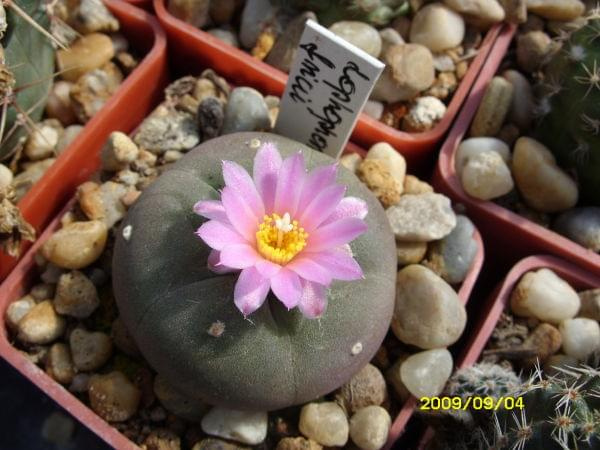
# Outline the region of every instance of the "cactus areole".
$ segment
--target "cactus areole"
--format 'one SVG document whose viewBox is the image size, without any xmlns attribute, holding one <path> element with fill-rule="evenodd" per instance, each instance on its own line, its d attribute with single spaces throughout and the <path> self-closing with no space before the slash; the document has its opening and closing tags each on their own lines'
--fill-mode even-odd
<svg viewBox="0 0 600 450">
<path fill-rule="evenodd" d="M 600 9 L 590 16 L 585 25 L 572 33 L 563 43 L 562 49 L 554 56 L 545 69 L 545 77 L 543 86 L 544 94 L 541 99 L 540 112 L 543 117 L 536 131 L 537 137 L 550 148 L 563 168 L 571 169 L 576 173 L 580 188 L 581 196 L 584 202 L 600 206 Z"/>
<path fill-rule="evenodd" d="M 116 240 L 113 263 L 114 294 L 122 317 L 149 364 L 183 394 L 210 404 L 237 409 L 272 410 L 310 401 L 337 388 L 372 359 L 390 326 L 395 296 L 396 262 L 394 238 L 382 207 L 366 187 L 350 172 L 332 165 L 333 160 L 294 141 L 269 133 L 237 133 L 210 140 L 187 154 L 146 189 L 124 219 Z M 328 229 L 328 224 L 341 221 L 348 225 L 339 230 Z M 206 232 L 215 227 L 230 227 L 224 235 Z M 275 210 L 283 192 L 286 211 Z M 259 199 L 263 204 L 261 218 L 254 217 Z M 302 194 L 307 183 L 323 184 L 306 191 L 308 196 Z M 307 259 L 303 268 L 292 264 Z M 314 255 L 325 251 L 324 260 Z M 248 242 L 236 242 L 245 235 Z M 254 201 L 256 209 L 246 207 Z"/>
</svg>

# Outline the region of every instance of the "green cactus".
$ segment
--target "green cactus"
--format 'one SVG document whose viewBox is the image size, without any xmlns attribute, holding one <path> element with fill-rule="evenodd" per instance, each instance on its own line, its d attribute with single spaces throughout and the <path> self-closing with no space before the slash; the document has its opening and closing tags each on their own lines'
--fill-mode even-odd
<svg viewBox="0 0 600 450">
<path fill-rule="evenodd" d="M 595 449 L 600 445 L 600 389 L 600 371 L 587 367 L 582 367 L 572 370 L 562 370 L 557 376 L 544 379 L 539 369 L 530 381 L 525 383 L 518 394 L 523 400 L 523 410 L 510 412 L 504 411 L 497 414 L 495 419 L 493 448 L 502 449 L 518 448 L 523 450 L 534 449 Z"/>
<path fill-rule="evenodd" d="M 481 363 L 457 370 L 448 381 L 445 390 L 445 395 L 452 396 L 459 396 L 464 399 L 471 397 L 478 396 L 499 398 L 510 395 L 516 391 L 521 384 L 520 378 L 511 370 L 497 364 L 485 363 Z"/>
<path fill-rule="evenodd" d="M 382 27 L 387 25 L 390 21 L 399 16 L 406 14 L 410 11 L 410 6 L 407 0 L 345 0 L 341 1 L 337 0 L 322 1 L 314 0 L 275 0 L 284 5 L 289 5 L 297 9 L 314 11 L 316 13 L 320 23 L 326 26 L 328 26 L 338 21 L 347 20 L 356 20 L 363 21 L 375 26 Z"/>
<path fill-rule="evenodd" d="M 168 382 L 190 398 L 235 409 L 268 410 L 278 409 L 312 400 L 339 387 L 369 362 L 378 349 L 389 328 L 395 299 L 396 261 L 394 238 L 384 211 L 372 193 L 349 171 L 339 168 L 337 181 L 348 186 L 347 195 L 361 198 L 367 202 L 369 212 L 365 219 L 369 230 L 350 244 L 354 255 L 366 278 L 350 282 L 334 282 L 328 292 L 328 308 L 320 319 L 306 319 L 295 309 L 289 311 L 277 300 L 270 295 L 262 306 L 245 320 L 233 301 L 233 288 L 239 274 L 217 275 L 207 269 L 208 247 L 193 233 L 204 220 L 192 211 L 196 201 L 218 198 L 218 190 L 223 187 L 222 160 L 235 161 L 251 173 L 256 150 L 261 142 L 273 142 L 285 158 L 301 149 L 310 168 L 330 163 L 330 158 L 290 139 L 267 133 L 234 133 L 207 141 L 187 154 L 146 189 L 129 212 L 117 236 L 113 260 L 113 287 L 120 315 L 147 361 Z"/>
<path fill-rule="evenodd" d="M 54 49 L 48 37 L 37 29 L 24 17 L 23 12 L 46 30 L 49 26 L 49 17 L 40 0 L 21 0 L 17 9 L 11 1 L 6 12 L 7 31 L 0 42 L 5 53 L 0 63 L 0 94 L 5 105 L 1 119 L 3 132 L 0 144 L 0 161 L 7 159 L 18 149 L 34 123 L 40 120 L 53 79 L 54 65 Z"/>
<path fill-rule="evenodd" d="M 469 398 L 483 398 L 490 397 L 497 399 L 513 395 L 521 387 L 522 381 L 514 371 L 503 366 L 489 363 L 479 363 L 472 366 L 459 369 L 450 377 L 442 395 L 452 397 L 459 396 L 465 405 Z M 489 411 L 469 408 L 464 410 L 458 409 L 432 411 L 428 413 L 421 413 L 422 418 L 436 429 L 436 438 L 429 447 L 429 450 L 450 450 L 481 448 L 482 440 L 477 428 L 482 421 L 489 420 Z"/>
<path fill-rule="evenodd" d="M 485 414 L 482 410 L 477 416 L 476 425 L 464 433 L 443 436 L 447 441 L 440 442 L 447 448 L 464 448 L 468 439 L 470 448 L 501 450 L 507 449 L 532 450 L 538 449 L 551 450 L 577 449 L 579 450 L 600 448 L 600 371 L 585 365 L 572 369 L 561 369 L 556 376 L 545 378 L 539 368 L 531 378 L 510 395 L 522 399 L 522 408 L 518 407 L 512 410 L 503 409 Z"/>
<path fill-rule="evenodd" d="M 565 38 L 562 49 L 554 55 L 545 69 L 543 92 L 539 109 L 542 116 L 536 131 L 536 137 L 552 150 L 562 168 L 575 171 L 580 187 L 582 201 L 600 206 L 600 16 L 597 12 L 588 18 L 586 25 L 575 31 Z"/>
</svg>

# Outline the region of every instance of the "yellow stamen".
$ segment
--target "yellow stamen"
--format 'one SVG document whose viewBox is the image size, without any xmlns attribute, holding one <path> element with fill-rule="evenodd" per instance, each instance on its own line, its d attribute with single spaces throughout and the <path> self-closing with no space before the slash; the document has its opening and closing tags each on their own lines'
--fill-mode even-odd
<svg viewBox="0 0 600 450">
<path fill-rule="evenodd" d="M 306 242 L 308 235 L 296 220 L 291 220 L 289 213 L 285 213 L 282 217 L 275 213 L 271 215 L 265 215 L 256 234 L 257 248 L 260 254 L 266 259 L 277 264 L 283 265 L 288 262 L 306 246 Z"/>
</svg>

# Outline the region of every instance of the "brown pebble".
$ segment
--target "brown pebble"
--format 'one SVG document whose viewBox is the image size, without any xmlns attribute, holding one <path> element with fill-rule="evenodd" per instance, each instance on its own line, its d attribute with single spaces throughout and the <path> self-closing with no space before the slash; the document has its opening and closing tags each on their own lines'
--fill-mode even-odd
<svg viewBox="0 0 600 450">
<path fill-rule="evenodd" d="M 371 364 L 368 364 L 356 374 L 346 383 L 341 387 L 336 395 L 336 400 L 344 409 L 347 413 L 351 414 L 364 407 L 372 405 L 381 405 L 387 397 L 387 388 L 384 377 L 378 368 Z"/>
<path fill-rule="evenodd" d="M 483 136 L 494 136 L 499 132 L 511 105 L 514 88 L 510 82 L 501 77 L 495 76 L 489 83 L 486 89 L 484 96 L 471 125 L 470 131 L 470 135 L 474 137 Z"/>
<path fill-rule="evenodd" d="M 276 450 L 321 450 L 323 447 L 319 444 L 311 439 L 307 439 L 302 437 L 287 437 L 280 440 L 277 445 Z"/>
<path fill-rule="evenodd" d="M 399 202 L 402 192 L 403 186 L 399 184 L 397 180 L 392 176 L 384 160 L 370 159 L 364 159 L 358 168 L 357 175 L 367 186 L 372 191 L 386 209 L 387 208 Z"/>
<path fill-rule="evenodd" d="M 530 358 L 522 361 L 524 366 L 533 366 L 538 359 L 542 364 L 551 356 L 560 350 L 562 343 L 561 333 L 557 328 L 547 323 L 540 323 L 527 338 L 523 344 L 523 348 L 534 348 L 536 353 L 537 358 Z"/>
<path fill-rule="evenodd" d="M 57 66 L 62 78 L 68 81 L 75 82 L 83 75 L 91 71 L 100 67 L 111 60 L 114 55 L 114 48 L 111 40 L 107 35 L 100 33 L 94 33 L 83 36 L 73 43 L 68 50 L 57 50 L 56 55 Z"/>
</svg>

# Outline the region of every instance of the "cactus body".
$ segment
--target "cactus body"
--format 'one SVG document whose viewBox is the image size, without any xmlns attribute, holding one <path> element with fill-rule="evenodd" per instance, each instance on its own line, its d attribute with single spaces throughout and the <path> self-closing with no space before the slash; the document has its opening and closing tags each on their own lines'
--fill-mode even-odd
<svg viewBox="0 0 600 450">
<path fill-rule="evenodd" d="M 550 148 L 563 168 L 575 171 L 580 187 L 581 196 L 584 202 L 600 206 L 600 17 L 590 17 L 586 25 L 575 31 L 564 41 L 561 51 L 555 54 L 545 69 L 544 95 L 541 99 L 540 112 L 543 116 L 537 128 L 536 134 L 540 141 Z"/>
<path fill-rule="evenodd" d="M 8 96 L 9 100 L 6 116 L 0 119 L 5 120 L 4 133 L 0 147 L 0 161 L 10 157 L 19 147 L 31 127 L 31 123 L 39 121 L 43 112 L 52 81 L 54 69 L 54 50 L 48 38 L 34 28 L 11 8 L 7 9 L 7 30 L 1 42 L 4 52 L 4 68 L 11 73 L 14 79 L 14 84 L 6 89 L 3 85 L 2 97 Z M 17 3 L 34 21 L 48 29 L 49 19 L 39 0 L 24 0 Z M 29 117 L 27 121 L 22 117 L 18 119 L 17 116 L 21 111 Z M 16 94 L 13 98 L 12 89 Z"/>
<path fill-rule="evenodd" d="M 289 1 L 281 0 L 277 0 L 281 3 L 290 4 L 296 9 L 309 10 L 314 11 L 317 15 L 320 23 L 327 26 L 339 21 L 346 20 L 356 20 L 365 22 L 375 26 L 384 26 L 391 22 L 394 18 L 409 12 L 410 8 L 408 1 L 404 0 L 346 0 L 342 1 L 332 0 L 327 1 L 309 0 L 293 0 Z"/>
<path fill-rule="evenodd" d="M 522 397 L 524 406 L 523 410 L 505 411 L 498 413 L 498 424 L 495 428 L 493 448 L 502 449 L 519 448 L 525 450 L 545 449 L 549 450 L 558 449 L 592 449 L 600 447 L 600 399 L 598 395 L 600 384 L 600 372 L 588 368 L 568 373 L 563 373 L 556 377 L 545 379 L 539 378 L 525 384 L 517 395 Z"/>
<path fill-rule="evenodd" d="M 553 450 L 576 449 L 580 450 L 600 448 L 600 371 L 585 366 L 561 371 L 553 377 L 544 378 L 539 367 L 531 379 L 521 384 L 517 389 L 503 394 L 519 399 L 513 410 L 501 408 L 496 411 L 473 411 L 473 420 L 465 427 L 464 423 L 455 423 L 453 427 L 446 421 L 440 428 L 441 433 L 436 440 L 438 447 L 451 449 L 468 448 L 503 450 L 513 449 L 528 450 Z M 480 383 L 485 384 L 485 377 L 480 377 Z M 458 433 L 457 426 L 462 427 Z"/>
<path fill-rule="evenodd" d="M 520 385 L 521 381 L 519 377 L 512 371 L 496 364 L 484 363 L 480 363 L 475 365 L 457 370 L 448 381 L 445 391 L 448 396 L 459 396 L 464 399 L 471 397 L 478 396 L 499 398 L 505 396 L 510 395 L 516 391 Z"/>
<path fill-rule="evenodd" d="M 233 288 L 239 274 L 217 275 L 206 268 L 209 248 L 193 234 L 203 220 L 193 212 L 193 206 L 198 200 L 217 199 L 223 186 L 222 160 L 235 161 L 251 173 L 257 142 L 274 142 L 283 158 L 302 149 L 309 168 L 329 163 L 331 159 L 294 141 L 269 133 L 237 133 L 210 140 L 190 152 L 146 189 L 126 217 L 121 227 L 129 227 L 127 240 L 118 232 L 113 262 L 113 286 L 121 316 L 145 357 L 158 373 L 184 394 L 208 403 L 236 409 L 272 410 L 312 400 L 337 388 L 368 363 L 377 350 L 389 327 L 395 298 L 396 260 L 394 241 L 385 213 L 375 198 L 352 173 L 339 169 L 337 181 L 348 186 L 347 195 L 361 198 L 368 203 L 367 232 L 350 244 L 354 255 L 366 278 L 350 282 L 334 282 L 329 290 L 327 310 L 319 320 L 306 319 L 296 310 L 289 311 L 271 294 L 260 308 L 245 320 L 233 301 Z"/>
</svg>

